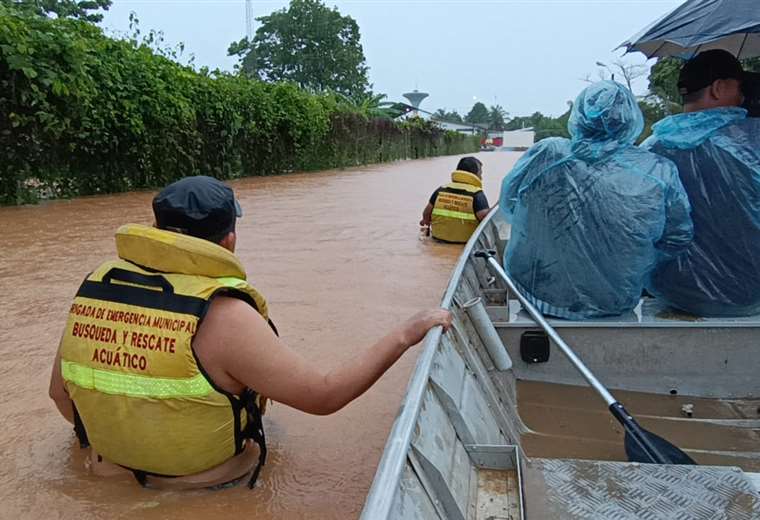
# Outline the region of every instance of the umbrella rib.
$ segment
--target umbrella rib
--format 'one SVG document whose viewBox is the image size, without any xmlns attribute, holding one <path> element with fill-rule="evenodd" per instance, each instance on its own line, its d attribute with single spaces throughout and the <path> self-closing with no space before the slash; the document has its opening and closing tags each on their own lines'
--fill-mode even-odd
<svg viewBox="0 0 760 520">
<path fill-rule="evenodd" d="M 746 43 L 749 36 L 749 32 L 746 32 L 743 40 L 736 57 L 737 59 L 741 59 L 741 55 L 743 51 L 743 49 Z"/>
<path fill-rule="evenodd" d="M 663 39 L 662 43 L 648 56 L 647 57 L 648 59 L 656 56 L 657 52 L 665 45 L 670 42 L 666 41 L 668 40 Z"/>
</svg>

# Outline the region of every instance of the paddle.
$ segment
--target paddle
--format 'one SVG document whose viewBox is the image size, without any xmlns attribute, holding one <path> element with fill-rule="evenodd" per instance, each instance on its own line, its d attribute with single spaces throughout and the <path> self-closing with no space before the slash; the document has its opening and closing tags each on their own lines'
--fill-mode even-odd
<svg viewBox="0 0 760 520">
<path fill-rule="evenodd" d="M 595 391 L 602 397 L 611 413 L 625 429 L 625 448 L 629 461 L 634 462 L 664 464 L 697 464 L 687 454 L 666 440 L 642 428 L 636 421 L 599 381 L 574 352 L 562 339 L 554 328 L 548 323 L 544 317 L 520 292 L 514 283 L 494 257 L 496 251 L 490 250 L 475 252 L 473 256 L 486 259 L 490 266 L 504 281 L 530 315 L 544 330 Z"/>
</svg>

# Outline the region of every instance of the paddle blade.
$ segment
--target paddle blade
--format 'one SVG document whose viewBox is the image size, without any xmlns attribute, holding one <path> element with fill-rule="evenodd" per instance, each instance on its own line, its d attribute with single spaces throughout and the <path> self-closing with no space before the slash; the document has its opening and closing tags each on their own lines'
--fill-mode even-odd
<svg viewBox="0 0 760 520">
<path fill-rule="evenodd" d="M 625 451 L 630 462 L 662 464 L 681 464 L 696 465 L 696 462 L 681 450 L 666 440 L 642 428 L 634 418 L 627 411 L 621 403 L 616 401 L 609 406 L 609 410 L 625 429 Z"/>
<path fill-rule="evenodd" d="M 663 438 L 651 432 L 640 428 L 636 435 L 643 435 L 649 443 L 655 447 L 657 451 L 666 459 L 665 463 L 673 464 L 696 465 L 697 463 L 689 456 L 684 452 Z M 653 462 L 637 438 L 626 430 L 624 442 L 626 454 L 630 462 L 649 463 Z"/>
</svg>

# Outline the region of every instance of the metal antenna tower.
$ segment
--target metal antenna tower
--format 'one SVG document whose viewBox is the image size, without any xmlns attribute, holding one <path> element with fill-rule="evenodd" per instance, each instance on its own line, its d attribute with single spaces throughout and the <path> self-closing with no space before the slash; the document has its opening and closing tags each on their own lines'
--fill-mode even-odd
<svg viewBox="0 0 760 520">
<path fill-rule="evenodd" d="M 253 15 L 253 11 L 252 0 L 246 0 L 246 36 L 249 41 L 253 39 L 254 34 L 253 33 L 253 22 L 254 24 Z"/>
</svg>

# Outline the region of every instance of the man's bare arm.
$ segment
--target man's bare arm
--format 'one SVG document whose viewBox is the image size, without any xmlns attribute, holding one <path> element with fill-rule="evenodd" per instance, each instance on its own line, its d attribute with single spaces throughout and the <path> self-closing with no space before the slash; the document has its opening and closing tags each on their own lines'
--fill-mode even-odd
<svg viewBox="0 0 760 520">
<path fill-rule="evenodd" d="M 422 219 L 420 222 L 420 226 L 429 226 L 431 223 L 432 213 L 434 208 L 432 204 L 428 203 L 424 210 L 423 209 Z"/>
<path fill-rule="evenodd" d="M 476 213 L 475 215 L 478 220 L 478 221 L 482 221 L 489 213 L 491 210 L 491 208 L 487 208 L 477 212 Z"/>
<path fill-rule="evenodd" d="M 68 421 L 73 424 L 74 422 L 73 403 L 68 393 L 65 388 L 61 372 L 60 350 L 56 355 L 51 374 L 49 389 L 49 397 L 55 402 L 56 406 L 63 417 Z"/>
<path fill-rule="evenodd" d="M 421 341 L 427 331 L 434 326 L 441 325 L 448 329 L 452 319 L 448 311 L 438 309 L 420 313 L 392 331 L 373 345 L 362 350 L 357 356 L 325 374 L 279 340 L 264 320 L 248 304 L 233 298 L 219 297 L 214 300 L 195 340 L 199 357 L 204 364 L 223 369 L 227 377 L 272 399 L 308 413 L 326 415 L 337 411 L 367 390 L 409 347 Z M 208 373 L 216 383 L 224 386 L 221 381 L 216 381 L 213 368 L 207 365 Z"/>
</svg>

